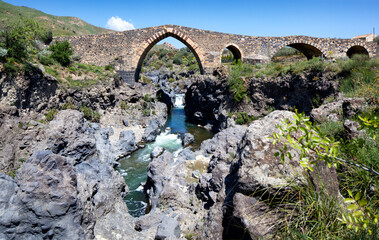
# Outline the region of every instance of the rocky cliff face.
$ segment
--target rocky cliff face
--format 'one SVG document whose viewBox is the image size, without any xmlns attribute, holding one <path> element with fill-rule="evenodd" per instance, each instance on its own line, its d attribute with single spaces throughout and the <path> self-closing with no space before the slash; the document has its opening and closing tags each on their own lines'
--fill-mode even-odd
<svg viewBox="0 0 379 240">
<path fill-rule="evenodd" d="M 315 107 L 321 104 L 322 100 L 328 96 L 335 94 L 337 85 L 335 80 L 335 76 L 315 76 L 306 74 L 294 77 L 290 75 L 280 78 L 251 78 L 247 86 L 247 94 L 250 100 L 245 99 L 240 103 L 235 101 L 231 96 L 227 81 L 223 78 L 215 80 L 210 78 L 194 82 L 189 88 L 186 93 L 186 114 L 189 120 L 197 124 L 206 125 L 211 129 L 216 132 L 229 126 L 228 121 L 228 112 L 245 112 L 251 116 L 260 117 L 265 115 L 273 109 L 282 110 L 288 110 L 296 108 L 301 112 L 309 113 Z"/>
</svg>

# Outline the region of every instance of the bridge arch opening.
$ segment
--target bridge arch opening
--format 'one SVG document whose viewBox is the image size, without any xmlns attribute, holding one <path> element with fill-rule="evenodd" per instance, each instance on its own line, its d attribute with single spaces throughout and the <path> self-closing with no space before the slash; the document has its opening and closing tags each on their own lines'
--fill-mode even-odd
<svg viewBox="0 0 379 240">
<path fill-rule="evenodd" d="M 186 63 L 193 65 L 188 69 L 194 69 L 193 63 L 196 63 L 201 74 L 203 74 L 204 70 L 199 56 L 193 46 L 189 44 L 186 40 L 176 34 L 169 32 L 166 33 L 158 37 L 147 46 L 139 57 L 139 59 L 135 73 L 135 81 L 138 81 L 140 76 L 144 61 L 154 46 L 155 46 L 160 42 L 164 43 L 163 42 L 162 40 L 166 40 L 166 38 L 170 38 L 171 37 L 177 40 L 181 43 L 182 43 L 183 48 L 178 49 L 184 57 L 189 58 L 191 58 L 186 55 L 185 51 L 186 52 L 192 53 L 195 59 L 186 59 Z M 180 64 L 180 60 L 175 60 L 175 55 L 173 61 Z"/>
<path fill-rule="evenodd" d="M 308 60 L 313 58 L 314 57 L 322 57 L 324 54 L 317 48 L 309 44 L 303 43 L 294 43 L 286 45 L 287 47 L 291 47 L 297 50 L 303 54 Z"/>
<path fill-rule="evenodd" d="M 272 56 L 271 61 L 276 62 L 287 62 L 300 61 L 307 60 L 307 58 L 303 53 L 296 49 L 292 47 L 288 46 L 285 46 L 281 48 Z"/>
<path fill-rule="evenodd" d="M 350 58 L 351 58 L 355 55 L 365 55 L 369 56 L 369 55 L 368 51 L 364 47 L 357 45 L 350 47 L 347 52 L 347 56 Z"/>
<path fill-rule="evenodd" d="M 221 63 L 227 63 L 234 62 L 240 60 L 242 60 L 242 56 L 241 52 L 236 46 L 232 45 L 228 45 L 227 47 L 223 49 L 221 56 Z"/>
</svg>

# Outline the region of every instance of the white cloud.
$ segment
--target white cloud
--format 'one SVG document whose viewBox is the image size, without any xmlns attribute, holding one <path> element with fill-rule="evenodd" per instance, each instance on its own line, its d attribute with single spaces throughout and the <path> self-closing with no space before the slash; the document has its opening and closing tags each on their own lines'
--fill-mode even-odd
<svg viewBox="0 0 379 240">
<path fill-rule="evenodd" d="M 124 20 L 117 16 L 116 17 L 112 16 L 107 22 L 106 27 L 107 27 L 113 30 L 119 31 L 123 31 L 128 30 L 135 29 L 132 23 L 130 23 Z"/>
</svg>

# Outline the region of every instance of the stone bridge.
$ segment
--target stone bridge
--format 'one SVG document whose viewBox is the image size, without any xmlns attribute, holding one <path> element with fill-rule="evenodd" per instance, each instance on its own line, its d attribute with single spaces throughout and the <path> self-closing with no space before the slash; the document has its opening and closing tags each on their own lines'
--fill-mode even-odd
<svg viewBox="0 0 379 240">
<path fill-rule="evenodd" d="M 174 37 L 186 45 L 194 54 L 197 60 L 202 74 L 212 73 L 215 68 L 221 64 L 221 57 L 222 53 L 225 48 L 229 49 L 233 54 L 235 59 L 240 59 L 244 62 L 268 62 L 277 51 L 286 46 L 292 47 L 300 51 L 309 59 L 313 57 L 335 58 L 346 57 L 351 57 L 354 53 L 366 54 L 371 57 L 379 55 L 379 50 L 377 44 L 373 42 L 366 42 L 361 40 L 341 39 L 320 38 L 304 36 L 270 37 L 259 37 L 224 33 L 197 29 L 173 25 L 160 26 L 105 34 L 95 35 L 64 37 L 57 38 L 57 40 L 69 40 L 74 48 L 75 54 L 81 55 L 81 61 L 85 63 L 100 65 L 104 66 L 113 63 L 123 79 L 125 81 L 130 83 L 138 80 L 139 75 L 144 58 L 152 47 L 161 40 L 168 37 Z"/>
</svg>

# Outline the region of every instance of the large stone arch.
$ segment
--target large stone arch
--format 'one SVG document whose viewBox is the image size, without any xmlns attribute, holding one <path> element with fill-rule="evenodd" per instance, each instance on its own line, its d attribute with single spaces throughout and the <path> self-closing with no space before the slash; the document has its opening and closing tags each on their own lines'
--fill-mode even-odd
<svg viewBox="0 0 379 240">
<path fill-rule="evenodd" d="M 368 51 L 364 46 L 357 44 L 356 45 L 350 46 L 346 51 L 346 55 L 350 58 L 354 57 L 353 56 L 353 55 L 358 54 L 363 54 L 369 56 L 369 52 Z"/>
<path fill-rule="evenodd" d="M 151 36 L 148 40 L 144 42 L 141 46 L 136 52 L 138 61 L 135 67 L 135 81 L 138 81 L 139 76 L 143 62 L 147 54 L 151 49 L 155 45 L 160 41 L 168 37 L 172 37 L 180 41 L 189 48 L 194 55 L 198 63 L 201 74 L 204 74 L 204 69 L 203 64 L 204 66 L 203 54 L 197 43 L 196 43 L 189 37 L 185 34 L 173 28 L 167 28 Z"/>
<path fill-rule="evenodd" d="M 223 50 L 226 49 L 227 49 L 232 52 L 233 55 L 236 60 L 241 60 L 242 63 L 244 54 L 243 53 L 241 49 L 237 44 L 233 43 L 227 43 L 229 44 L 225 44 L 223 48 L 221 49 L 220 53 L 220 57 L 219 61 L 221 64 L 221 59 Z"/>
<path fill-rule="evenodd" d="M 322 51 L 322 47 L 316 44 L 308 42 L 298 41 L 294 40 L 296 41 L 293 41 L 285 42 L 278 46 L 275 50 L 270 57 L 270 59 L 275 55 L 277 51 L 278 51 L 282 48 L 287 46 L 290 47 L 294 48 L 303 53 L 308 60 L 314 57 L 323 57 L 327 55 Z"/>
</svg>

